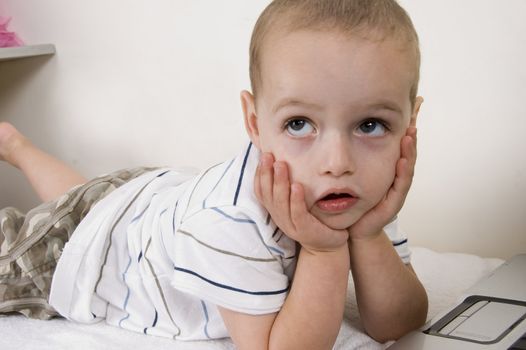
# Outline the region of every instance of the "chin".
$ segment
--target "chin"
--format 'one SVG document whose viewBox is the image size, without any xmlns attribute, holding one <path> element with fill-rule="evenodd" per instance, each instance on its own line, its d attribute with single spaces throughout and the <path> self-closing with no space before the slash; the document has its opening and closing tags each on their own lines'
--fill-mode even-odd
<svg viewBox="0 0 526 350">
<path fill-rule="evenodd" d="M 330 228 L 334 230 L 343 230 L 347 229 L 356 222 L 359 218 L 359 216 L 345 213 L 347 214 L 329 216 L 317 217 L 321 222 Z"/>
</svg>

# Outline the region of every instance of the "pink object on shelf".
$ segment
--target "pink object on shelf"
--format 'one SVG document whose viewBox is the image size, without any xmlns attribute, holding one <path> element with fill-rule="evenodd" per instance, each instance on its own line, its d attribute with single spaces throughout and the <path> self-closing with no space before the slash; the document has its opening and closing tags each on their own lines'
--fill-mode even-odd
<svg viewBox="0 0 526 350">
<path fill-rule="evenodd" d="M 10 22 L 10 18 L 2 17 L 0 15 L 0 48 L 3 47 L 14 47 L 23 45 L 23 43 L 14 32 L 10 32 L 7 30 L 7 26 Z"/>
</svg>

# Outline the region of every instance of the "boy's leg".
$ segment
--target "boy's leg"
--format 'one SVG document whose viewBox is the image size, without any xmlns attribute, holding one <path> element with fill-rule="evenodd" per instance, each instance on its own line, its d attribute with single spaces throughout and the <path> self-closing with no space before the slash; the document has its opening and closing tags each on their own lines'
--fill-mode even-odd
<svg viewBox="0 0 526 350">
<path fill-rule="evenodd" d="M 0 211 L 0 314 L 15 313 L 20 313 L 28 317 L 40 319 L 47 319 L 59 315 L 47 302 L 48 294 L 45 289 L 38 288 L 33 279 L 28 273 L 24 271 L 18 261 L 17 257 L 12 254 L 13 250 L 17 250 L 21 245 L 18 241 L 25 219 L 25 215 L 13 208 L 6 208 Z M 38 268 L 46 270 L 41 273 L 52 276 L 52 269 L 44 265 Z"/>
<path fill-rule="evenodd" d="M 64 248 L 78 225 L 90 211 L 93 206 L 116 189 L 137 177 L 154 169 L 141 167 L 143 168 L 126 169 L 92 179 L 84 185 L 73 188 L 57 199 L 43 203 L 32 209 L 26 215 L 13 208 L 7 208 L 0 210 L 0 314 L 16 312 L 34 318 L 47 319 L 57 315 L 56 311 L 49 305 L 48 301 L 52 280 L 57 263 Z"/>
<path fill-rule="evenodd" d="M 5 161 L 21 170 L 41 200 L 45 202 L 52 200 L 63 194 L 72 187 L 86 182 L 86 179 L 76 171 L 63 162 L 46 153 L 35 146 L 16 129 L 11 124 L 4 122 L 0 122 L 0 160 Z"/>
</svg>

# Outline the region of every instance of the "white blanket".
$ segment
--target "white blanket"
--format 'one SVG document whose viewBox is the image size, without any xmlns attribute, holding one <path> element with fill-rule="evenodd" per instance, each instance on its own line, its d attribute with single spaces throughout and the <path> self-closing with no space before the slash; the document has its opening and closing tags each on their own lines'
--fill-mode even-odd
<svg viewBox="0 0 526 350">
<path fill-rule="evenodd" d="M 0 349 L 51 349 L 56 350 L 65 349 L 69 350 L 78 349 L 152 349 L 161 350 L 166 349 L 189 350 L 218 349 L 234 349 L 232 342 L 228 339 L 216 341 L 200 342 L 182 342 L 131 332 L 107 325 L 102 322 L 94 325 L 77 324 L 63 319 L 54 319 L 50 321 L 43 321 L 28 319 L 22 316 L 0 317 Z M 467 254 L 449 253 L 438 253 L 428 249 L 413 247 L 412 264 L 428 293 L 429 301 L 428 320 L 449 305 L 457 302 L 460 295 L 478 280 L 500 265 L 503 261 L 499 259 L 489 259 Z M 384 349 L 391 343 L 381 344 L 374 341 L 363 332 L 357 312 L 352 282 L 350 280 L 349 296 L 345 314 L 345 318 L 335 345 L 335 349 Z"/>
</svg>

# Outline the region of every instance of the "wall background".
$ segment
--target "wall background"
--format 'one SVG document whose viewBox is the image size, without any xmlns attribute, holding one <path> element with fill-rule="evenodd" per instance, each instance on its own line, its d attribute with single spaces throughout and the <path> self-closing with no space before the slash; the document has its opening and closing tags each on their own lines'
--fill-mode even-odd
<svg viewBox="0 0 526 350">
<path fill-rule="evenodd" d="M 55 43 L 58 53 L 52 57 L 0 62 L 0 119 L 12 122 L 38 145 L 73 165 L 88 177 L 123 167 L 138 165 L 172 165 L 201 168 L 229 157 L 245 142 L 238 92 L 248 87 L 248 45 L 252 26 L 268 0 L 193 1 L 171 0 L 98 0 L 75 2 L 64 0 L 0 0 L 0 15 L 13 17 L 10 27 L 28 44 Z M 409 235 L 412 244 L 444 251 L 465 252 L 505 258 L 526 250 L 526 111 L 526 21 L 526 2 L 522 0 L 486 0 L 442 1 L 400 0 L 412 17 L 421 39 L 423 56 L 420 93 L 425 99 L 419 122 L 419 159 L 412 191 L 400 216 L 403 228 Z M 0 163 L 0 208 L 10 204 L 26 210 L 38 202 L 19 173 Z"/>
</svg>

